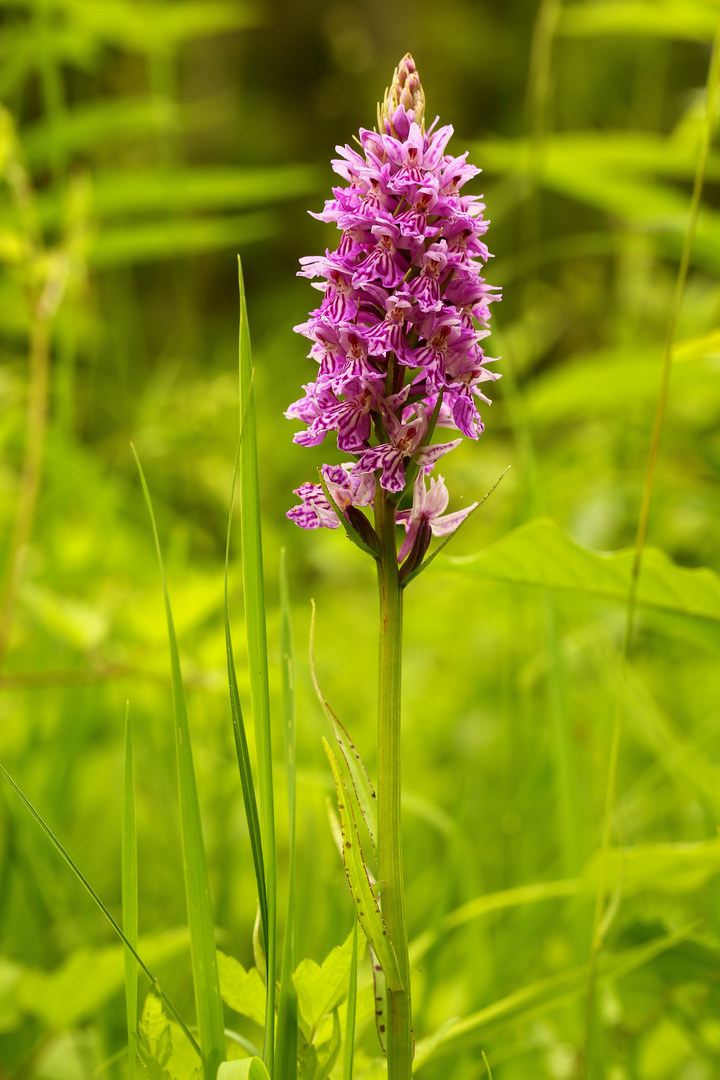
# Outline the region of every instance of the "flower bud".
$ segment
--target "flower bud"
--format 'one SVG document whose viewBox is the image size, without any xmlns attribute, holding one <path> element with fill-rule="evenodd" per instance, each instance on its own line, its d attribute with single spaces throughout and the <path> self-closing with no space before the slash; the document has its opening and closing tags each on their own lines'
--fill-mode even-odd
<svg viewBox="0 0 720 1080">
<path fill-rule="evenodd" d="M 394 136 L 398 134 L 394 129 L 393 119 L 397 109 L 401 106 L 408 112 L 413 113 L 414 120 L 422 129 L 424 116 L 425 100 L 424 94 L 412 55 L 407 53 L 396 68 L 390 88 L 386 90 L 384 101 L 379 111 L 379 129 L 381 134 L 386 131 Z"/>
</svg>

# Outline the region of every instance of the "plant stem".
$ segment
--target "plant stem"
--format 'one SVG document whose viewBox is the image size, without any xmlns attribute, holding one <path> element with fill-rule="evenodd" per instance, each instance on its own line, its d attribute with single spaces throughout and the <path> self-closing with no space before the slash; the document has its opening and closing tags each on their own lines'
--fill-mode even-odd
<svg viewBox="0 0 720 1080">
<path fill-rule="evenodd" d="M 382 548 L 378 564 L 380 615 L 378 699 L 378 855 L 382 910 L 389 937 L 396 953 L 404 990 L 396 993 L 388 992 L 387 1044 L 388 1080 L 410 1080 L 412 1073 L 413 1039 L 412 1033 L 408 942 L 403 882 L 401 820 L 401 678 L 402 656 L 402 591 L 398 575 L 395 506 L 379 487 L 375 505 L 375 521 Z"/>
<path fill-rule="evenodd" d="M 49 322 L 34 314 L 30 330 L 29 363 L 29 385 L 26 445 L 15 519 L 0 595 L 0 665 L 8 644 L 17 600 L 25 564 L 40 486 L 47 419 L 49 372 Z"/>
</svg>

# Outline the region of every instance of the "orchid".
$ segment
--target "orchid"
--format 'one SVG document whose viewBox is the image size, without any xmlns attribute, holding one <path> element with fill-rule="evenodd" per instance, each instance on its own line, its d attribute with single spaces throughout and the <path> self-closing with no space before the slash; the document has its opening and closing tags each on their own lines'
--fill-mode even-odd
<svg viewBox="0 0 720 1080">
<path fill-rule="evenodd" d="M 377 854 L 380 909 L 368 886 L 366 869 L 358 873 L 346 850 L 355 850 L 344 785 L 331 753 L 344 838 L 343 855 L 357 913 L 387 984 L 387 1013 L 381 1003 L 376 1008 L 378 1034 L 388 1057 L 388 1080 L 411 1080 L 413 1047 L 407 922 L 405 917 L 400 818 L 400 698 L 403 589 L 429 562 L 426 556 L 432 537 L 450 537 L 478 504 L 448 513 L 449 493 L 443 477 L 431 477 L 436 462 L 461 444 L 463 435 L 476 440 L 484 429 L 480 408 L 490 401 L 481 388 L 498 378 L 481 344 L 489 333 L 490 304 L 500 297 L 481 275 L 489 254 L 483 238 L 488 227 L 480 195 L 460 195 L 460 189 L 480 170 L 447 150 L 453 128 L 424 123 L 424 97 L 413 59 L 408 53 L 399 65 L 379 113 L 377 130 L 360 130 L 359 148 L 340 147 L 332 168 L 344 180 L 316 217 L 339 228 L 341 235 L 337 250 L 301 260 L 301 271 L 323 295 L 320 304 L 296 330 L 311 341 L 309 357 L 319 365 L 316 379 L 303 386 L 303 396 L 288 407 L 286 416 L 307 426 L 293 437 L 299 445 L 316 446 L 335 431 L 339 450 L 353 459 L 340 465 L 322 465 L 319 484 L 306 482 L 294 490 L 300 501 L 286 516 L 306 530 L 344 527 L 349 538 L 376 560 L 381 605 L 378 722 Z M 437 425 L 458 435 L 443 441 L 433 441 Z M 397 527 L 405 527 L 406 535 L 398 550 Z"/>
<path fill-rule="evenodd" d="M 346 467 L 361 474 L 374 473 L 379 487 L 398 505 L 416 474 L 413 464 L 428 472 L 438 458 L 460 444 L 461 438 L 430 446 L 435 424 L 458 429 L 458 434 L 477 439 L 484 429 L 480 408 L 491 401 L 478 387 L 499 378 L 480 344 L 489 332 L 490 303 L 500 298 L 496 288 L 486 283 L 481 272 L 489 254 L 483 238 L 488 226 L 480 196 L 460 194 L 462 187 L 480 171 L 462 156 L 448 152 L 452 126 L 424 125 L 424 98 L 413 60 L 408 53 L 399 66 L 375 130 L 360 130 L 359 149 L 340 147 L 332 168 L 347 184 L 336 188 L 317 218 L 335 224 L 342 234 L 336 251 L 301 259 L 301 272 L 323 293 L 322 302 L 296 330 L 311 341 L 309 356 L 319 364 L 318 379 L 303 386 L 304 396 L 289 406 L 285 416 L 305 422 L 306 429 L 295 434 L 294 441 L 303 446 L 317 446 L 329 432 L 336 432 L 338 449 L 357 458 Z M 316 484 L 295 490 L 303 502 L 287 515 L 302 528 L 337 527 L 338 518 L 327 498 Z"/>
</svg>

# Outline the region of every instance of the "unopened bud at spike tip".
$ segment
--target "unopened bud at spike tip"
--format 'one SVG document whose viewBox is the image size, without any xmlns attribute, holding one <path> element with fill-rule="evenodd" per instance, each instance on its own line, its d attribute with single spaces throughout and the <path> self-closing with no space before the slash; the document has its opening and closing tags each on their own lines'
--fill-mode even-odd
<svg viewBox="0 0 720 1080">
<path fill-rule="evenodd" d="M 423 129 L 425 105 L 425 97 L 413 57 L 407 52 L 395 70 L 391 85 L 386 91 L 382 106 L 379 110 L 379 125 L 381 134 L 385 131 L 394 136 L 393 117 L 398 107 L 402 105 L 407 112 L 411 112 L 416 123 Z"/>
</svg>

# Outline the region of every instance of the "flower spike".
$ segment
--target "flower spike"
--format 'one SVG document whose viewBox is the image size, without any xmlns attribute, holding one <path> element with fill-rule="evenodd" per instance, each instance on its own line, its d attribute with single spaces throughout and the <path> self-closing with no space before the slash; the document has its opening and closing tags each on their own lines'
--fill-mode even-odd
<svg viewBox="0 0 720 1080">
<path fill-rule="evenodd" d="M 412 553 L 413 574 L 424 558 L 431 536 L 448 536 L 466 517 L 470 510 L 445 513 L 449 496 L 442 477 L 424 487 L 437 461 L 467 437 L 477 440 L 484 427 L 480 409 L 490 402 L 485 390 L 498 376 L 481 347 L 489 331 L 490 306 L 499 293 L 481 276 L 489 254 L 483 238 L 488 226 L 480 196 L 462 194 L 463 186 L 480 171 L 447 147 L 453 132 L 450 126 L 424 128 L 425 97 L 413 57 L 408 52 L 399 63 L 378 113 L 378 130 L 360 130 L 357 149 L 340 146 L 333 167 L 343 181 L 317 217 L 336 224 L 341 236 L 336 250 L 301 259 L 300 275 L 310 279 L 321 294 L 320 304 L 296 330 L 311 342 L 309 356 L 317 366 L 316 376 L 303 386 L 303 396 L 288 407 L 286 416 L 305 425 L 293 438 L 300 446 L 316 446 L 333 434 L 342 456 L 354 458 L 341 465 L 323 465 L 320 484 L 305 483 L 295 490 L 301 501 L 287 516 L 303 529 L 344 527 L 348 536 L 365 551 L 378 557 L 377 497 L 403 507 L 414 490 L 413 511 L 400 510 L 395 520 L 408 531 L 401 549 L 401 563 Z M 451 429 L 444 440 L 433 433 L 436 427 Z"/>
</svg>

